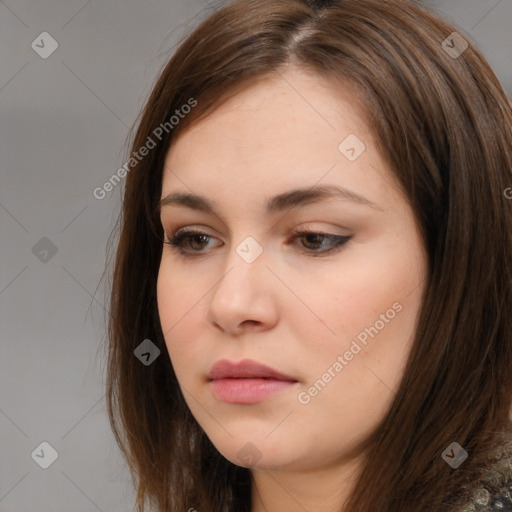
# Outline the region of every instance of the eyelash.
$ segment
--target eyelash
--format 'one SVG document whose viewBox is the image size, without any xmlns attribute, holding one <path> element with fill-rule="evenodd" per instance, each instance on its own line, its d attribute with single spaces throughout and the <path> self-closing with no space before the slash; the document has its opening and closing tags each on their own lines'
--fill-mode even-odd
<svg viewBox="0 0 512 512">
<path fill-rule="evenodd" d="M 304 249 L 306 253 L 309 252 L 312 256 L 317 257 L 326 254 L 331 254 L 342 249 L 351 238 L 350 236 L 342 236 L 311 230 L 306 229 L 302 230 L 292 230 L 293 236 L 289 241 L 298 239 L 308 235 L 319 235 L 323 237 L 321 241 L 330 240 L 332 244 L 330 249 L 322 251 L 315 251 Z M 206 233 L 192 229 L 188 229 L 184 231 L 177 231 L 170 239 L 163 242 L 184 257 L 196 257 L 205 254 L 205 252 L 198 251 L 188 252 L 183 247 L 183 242 L 188 241 L 195 236 L 203 236 L 209 239 L 214 238 Z"/>
</svg>

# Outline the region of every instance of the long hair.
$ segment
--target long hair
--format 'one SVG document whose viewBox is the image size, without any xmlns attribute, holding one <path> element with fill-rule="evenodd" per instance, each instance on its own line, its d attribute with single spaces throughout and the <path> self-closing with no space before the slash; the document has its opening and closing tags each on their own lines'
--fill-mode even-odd
<svg viewBox="0 0 512 512">
<path fill-rule="evenodd" d="M 144 511 L 148 502 L 160 512 L 196 510 L 213 512 L 249 511 L 251 501 L 250 470 L 232 464 L 217 451 L 191 414 L 182 395 L 168 355 L 157 312 L 156 285 L 162 249 L 163 231 L 154 207 L 160 198 L 164 158 L 176 137 L 256 79 L 282 72 L 290 63 L 357 94 L 381 154 L 391 168 L 415 214 L 428 255 L 428 276 L 414 340 L 400 386 L 385 418 L 369 441 L 369 452 L 344 512 L 403 512 L 450 511 L 463 502 L 485 470 L 488 458 L 511 433 L 509 412 L 512 395 L 512 199 L 512 108 L 499 82 L 482 55 L 464 34 L 454 36 L 455 28 L 412 0 L 344 0 L 328 2 L 297 0 L 237 0 L 214 12 L 183 40 L 159 76 L 143 110 L 131 148 L 132 153 L 153 145 L 127 172 L 112 283 L 108 332 L 107 407 L 114 435 L 128 463 L 136 489 L 138 511 Z M 440 455 L 454 441 L 466 450 L 470 457 L 457 469 L 452 469 Z M 148 338 L 161 350 L 161 355 L 147 367 L 134 354 L 135 348 Z"/>
</svg>

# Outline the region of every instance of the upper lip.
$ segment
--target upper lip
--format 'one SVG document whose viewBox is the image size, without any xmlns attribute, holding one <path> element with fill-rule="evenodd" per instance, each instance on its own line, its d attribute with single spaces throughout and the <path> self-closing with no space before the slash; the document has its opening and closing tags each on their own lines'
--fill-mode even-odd
<svg viewBox="0 0 512 512">
<path fill-rule="evenodd" d="M 265 365 L 249 359 L 244 359 L 238 362 L 234 362 L 224 359 L 223 359 L 216 362 L 212 367 L 208 376 L 209 380 L 223 379 L 228 378 L 264 378 L 296 382 L 297 379 L 277 371 Z"/>
</svg>

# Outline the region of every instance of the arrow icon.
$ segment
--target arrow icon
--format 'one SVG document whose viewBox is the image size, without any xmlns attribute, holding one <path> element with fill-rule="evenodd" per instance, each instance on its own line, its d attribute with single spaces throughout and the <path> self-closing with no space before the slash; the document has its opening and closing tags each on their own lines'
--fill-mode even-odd
<svg viewBox="0 0 512 512">
<path fill-rule="evenodd" d="M 148 366 L 153 363 L 156 358 L 161 354 L 160 350 L 150 339 L 145 339 L 142 343 L 138 345 L 134 351 L 135 356 L 146 366 Z"/>
<path fill-rule="evenodd" d="M 239 255 L 245 262 L 250 264 L 256 260 L 260 256 L 263 251 L 262 247 L 252 236 L 248 236 L 237 245 L 236 251 Z"/>
<path fill-rule="evenodd" d="M 46 263 L 51 260 L 58 250 L 57 246 L 49 239 L 46 237 L 42 237 L 32 248 L 32 252 L 41 262 Z"/>
<path fill-rule="evenodd" d="M 447 37 L 442 43 L 442 48 L 451 58 L 455 59 L 459 57 L 469 46 L 467 41 L 457 32 L 453 32 L 447 36 Z"/>
<path fill-rule="evenodd" d="M 48 442 L 44 441 L 37 446 L 31 453 L 31 457 L 42 469 L 46 469 L 52 465 L 56 461 L 58 457 L 58 453 Z"/>
<path fill-rule="evenodd" d="M 365 151 L 366 147 L 362 141 L 354 134 L 349 134 L 338 146 L 338 150 L 350 161 L 354 161 Z"/>
<path fill-rule="evenodd" d="M 456 442 L 452 442 L 444 451 L 441 456 L 453 469 L 457 469 L 468 457 L 468 453 Z"/>
<path fill-rule="evenodd" d="M 48 32 L 44 31 L 39 34 L 31 43 L 31 47 L 42 59 L 46 59 L 59 47 L 58 43 Z"/>
<path fill-rule="evenodd" d="M 249 466 L 255 464 L 262 457 L 262 453 L 259 450 L 253 443 L 247 442 L 237 453 L 239 459 L 244 463 Z"/>
</svg>

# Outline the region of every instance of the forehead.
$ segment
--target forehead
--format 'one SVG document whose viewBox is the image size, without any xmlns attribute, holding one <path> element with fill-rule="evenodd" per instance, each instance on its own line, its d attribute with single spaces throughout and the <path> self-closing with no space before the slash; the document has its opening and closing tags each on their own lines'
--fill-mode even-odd
<svg viewBox="0 0 512 512">
<path fill-rule="evenodd" d="M 329 131 L 333 133 L 350 126 L 354 131 L 363 132 L 368 131 L 359 114 L 362 106 L 354 94 L 345 86 L 337 86 L 318 75 L 291 67 L 287 72 L 263 77 L 253 83 L 240 88 L 219 107 L 207 116 L 184 131 L 177 140 L 188 139 L 192 133 L 195 138 L 204 137 L 208 140 L 215 135 L 217 144 L 228 140 L 244 141 L 247 147 L 252 140 L 257 145 L 263 141 L 268 142 L 267 147 L 274 147 L 315 136 L 320 132 L 325 136 Z"/>
<path fill-rule="evenodd" d="M 359 101 L 350 90 L 337 87 L 318 76 L 293 69 L 285 73 L 261 80 L 239 91 L 205 118 L 187 128 L 172 144 L 166 157 L 163 179 L 163 194 L 174 188 L 189 189 L 202 194 L 222 191 L 232 193 L 252 192 L 253 197 L 266 188 L 266 195 L 299 185 L 312 186 L 327 177 L 332 181 L 349 188 L 371 188 L 372 166 L 383 167 L 375 148 L 371 133 L 362 116 Z M 356 160 L 350 161 L 344 153 L 346 140 L 358 143 L 364 150 Z"/>
</svg>

